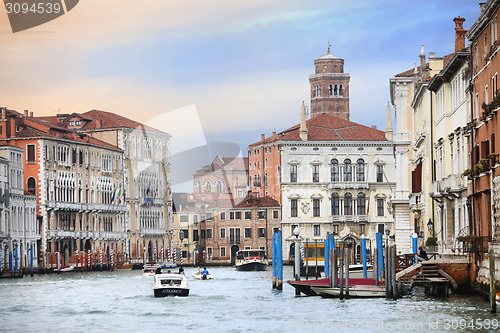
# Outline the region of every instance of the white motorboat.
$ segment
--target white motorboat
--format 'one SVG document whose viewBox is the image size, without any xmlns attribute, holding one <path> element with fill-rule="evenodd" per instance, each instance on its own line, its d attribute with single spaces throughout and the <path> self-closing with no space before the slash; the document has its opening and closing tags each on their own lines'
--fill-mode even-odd
<svg viewBox="0 0 500 333">
<path fill-rule="evenodd" d="M 197 271 L 192 273 L 193 278 L 199 280 L 207 280 L 214 279 L 214 277 L 210 274 L 205 274 L 205 276 L 207 277 L 203 278 L 203 273 L 202 275 L 201 271 Z"/>
<path fill-rule="evenodd" d="M 158 268 L 162 267 L 161 266 L 156 264 L 147 264 L 143 266 L 143 276 L 151 276 L 155 275 L 156 272 Z"/>
<path fill-rule="evenodd" d="M 268 262 L 265 256 L 265 250 L 249 249 L 246 250 L 242 250 L 238 251 L 236 255 L 235 266 L 238 271 L 262 271 L 267 270 Z"/>
<path fill-rule="evenodd" d="M 154 274 L 153 288 L 155 297 L 178 296 L 188 296 L 190 288 L 189 287 L 185 275 L 183 274 L 169 273 L 171 274 Z"/>
</svg>

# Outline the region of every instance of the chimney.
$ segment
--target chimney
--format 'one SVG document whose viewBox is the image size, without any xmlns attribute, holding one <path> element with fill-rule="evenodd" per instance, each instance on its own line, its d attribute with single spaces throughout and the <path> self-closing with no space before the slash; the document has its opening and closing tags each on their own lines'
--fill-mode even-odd
<svg viewBox="0 0 500 333">
<path fill-rule="evenodd" d="M 463 27 L 463 23 L 466 19 L 459 16 L 455 18 L 452 20 L 456 23 L 455 30 L 455 52 L 459 52 L 461 50 L 465 48 L 465 35 L 467 31 Z"/>
<path fill-rule="evenodd" d="M 30 113 L 30 118 L 33 118 L 33 114 L 35 113 L 31 112 Z"/>
<path fill-rule="evenodd" d="M 276 133 L 274 130 L 272 133 L 272 140 L 273 142 L 276 141 L 277 137 Z"/>
<path fill-rule="evenodd" d="M 17 118 L 14 117 L 10 118 L 10 136 L 11 138 L 15 138 L 16 136 L 16 119 Z"/>
<path fill-rule="evenodd" d="M 28 110 L 24 110 L 24 116 L 27 117 L 28 117 Z"/>
<path fill-rule="evenodd" d="M 302 100 L 301 113 L 301 123 L 299 133 L 300 139 L 303 141 L 307 141 L 308 139 L 308 130 L 306 124 L 305 105 L 303 101 Z"/>
<path fill-rule="evenodd" d="M 389 101 L 387 107 L 386 123 L 385 136 L 387 140 L 392 141 L 393 139 L 393 130 L 392 126 L 391 113 Z"/>
<path fill-rule="evenodd" d="M 421 47 L 421 52 L 419 56 L 420 58 L 421 76 L 423 82 L 427 77 L 427 69 L 425 55 L 424 48 L 424 44 L 422 44 Z"/>
<path fill-rule="evenodd" d="M 372 125 L 371 128 L 373 129 L 377 129 L 377 126 L 376 125 Z"/>
<path fill-rule="evenodd" d="M 102 119 L 96 119 L 96 128 L 102 128 Z"/>
<path fill-rule="evenodd" d="M 435 52 L 429 52 L 429 60 L 434 60 L 435 56 Z"/>
<path fill-rule="evenodd" d="M 1 109 L 1 119 L 5 119 L 6 117 L 6 109 L 7 108 L 3 107 Z"/>
<path fill-rule="evenodd" d="M 261 141 L 264 141 L 265 139 L 265 134 L 261 134 Z"/>
</svg>

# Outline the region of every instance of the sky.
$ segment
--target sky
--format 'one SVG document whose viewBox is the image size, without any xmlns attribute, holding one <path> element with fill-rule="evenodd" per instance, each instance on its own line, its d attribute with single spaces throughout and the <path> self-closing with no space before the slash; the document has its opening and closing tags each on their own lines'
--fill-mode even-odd
<svg viewBox="0 0 500 333">
<path fill-rule="evenodd" d="M 435 52 L 438 57 L 454 52 L 454 16 L 466 17 L 464 28 L 468 29 L 479 16 L 479 1 L 463 0 L 310 0 L 197 0 L 82 0 L 73 9 L 57 19 L 24 31 L 13 33 L 1 2 L 0 11 L 0 105 L 20 111 L 28 109 L 38 116 L 87 111 L 97 109 L 113 112 L 151 125 L 174 135 L 172 145 L 173 153 L 216 142 L 231 143 L 240 148 L 242 156 L 247 156 L 246 145 L 260 140 L 260 135 L 284 130 L 300 122 L 301 101 L 309 102 L 309 75 L 314 73 L 313 61 L 326 53 L 330 42 L 333 55 L 345 59 L 345 72 L 350 74 L 350 120 L 361 124 L 385 129 L 387 104 L 390 100 L 389 78 L 415 66 L 423 43 L 426 53 Z"/>
</svg>

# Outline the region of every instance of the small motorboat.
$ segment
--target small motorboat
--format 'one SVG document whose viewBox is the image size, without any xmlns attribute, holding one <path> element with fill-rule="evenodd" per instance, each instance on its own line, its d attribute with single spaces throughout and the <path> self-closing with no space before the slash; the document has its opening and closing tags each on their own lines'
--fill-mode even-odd
<svg viewBox="0 0 500 333">
<path fill-rule="evenodd" d="M 154 274 L 154 280 L 152 284 L 154 292 L 154 297 L 179 296 L 188 296 L 190 289 L 188 285 L 187 280 L 184 274 L 171 273 L 167 274 Z"/>
<path fill-rule="evenodd" d="M 214 277 L 210 274 L 205 274 L 205 278 L 203 275 L 200 271 L 197 271 L 192 273 L 193 278 L 199 280 L 207 280 L 214 279 Z"/>
<path fill-rule="evenodd" d="M 157 263 L 162 269 L 170 269 L 175 268 L 177 267 L 175 263 L 173 262 L 166 261 L 162 261 Z"/>
<path fill-rule="evenodd" d="M 349 285 L 349 297 L 356 298 L 365 298 L 386 297 L 386 292 L 385 287 L 380 286 L 368 285 Z M 325 287 L 314 287 L 314 286 L 310 288 L 320 296 L 324 298 L 340 298 L 340 288 L 336 287 L 335 288 Z M 345 288 L 344 290 L 344 296 L 345 294 Z"/>
<path fill-rule="evenodd" d="M 248 249 L 246 250 L 241 250 L 236 253 L 235 267 L 239 271 L 264 271 L 267 269 L 268 263 L 267 259 L 265 257 L 265 250 Z"/>
<path fill-rule="evenodd" d="M 61 268 L 59 269 L 54 269 L 54 272 L 70 272 L 74 270 L 76 268 L 73 266 L 64 265 L 59 267 Z"/>
<path fill-rule="evenodd" d="M 143 266 L 143 276 L 151 276 L 155 275 L 156 272 L 158 268 L 162 267 L 161 266 L 156 264 L 147 264 Z"/>
</svg>

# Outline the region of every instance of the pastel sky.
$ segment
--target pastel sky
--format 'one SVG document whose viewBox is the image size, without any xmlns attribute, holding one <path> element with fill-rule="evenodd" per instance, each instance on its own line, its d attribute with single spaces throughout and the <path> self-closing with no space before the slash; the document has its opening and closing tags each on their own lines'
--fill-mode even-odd
<svg viewBox="0 0 500 333">
<path fill-rule="evenodd" d="M 230 142 L 242 147 L 259 140 L 261 132 L 268 135 L 274 130 L 280 131 L 298 123 L 301 100 L 309 102 L 309 75 L 313 73 L 313 60 L 326 53 L 330 41 L 333 54 L 345 60 L 345 71 L 351 74 L 350 104 L 352 121 L 384 129 L 389 91 L 389 78 L 414 66 L 419 60 L 420 45 L 424 42 L 426 53 L 433 51 L 440 56 L 454 52 L 454 16 L 466 17 L 465 28 L 469 28 L 479 15 L 479 2 L 468 0 L 341 0 L 197 0 L 81 0 L 73 10 L 50 22 L 32 29 L 12 34 L 5 11 L 0 3 L 0 105 L 20 111 L 28 109 L 38 115 L 50 115 L 99 109 L 117 113 L 171 132 L 190 133 L 188 123 L 193 123 L 197 146 L 202 140 Z M 188 110 L 191 117 L 164 117 L 168 112 Z"/>
</svg>

